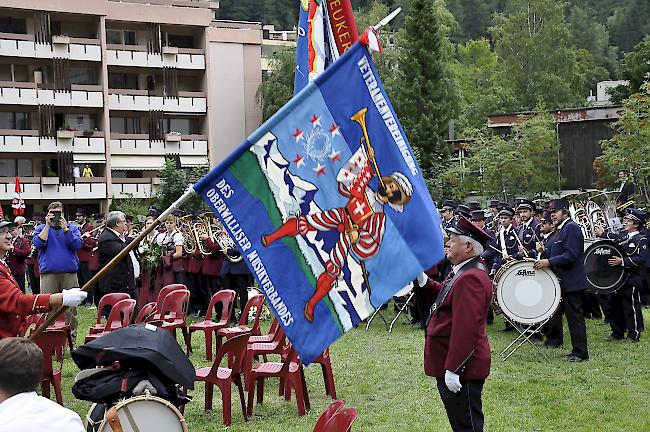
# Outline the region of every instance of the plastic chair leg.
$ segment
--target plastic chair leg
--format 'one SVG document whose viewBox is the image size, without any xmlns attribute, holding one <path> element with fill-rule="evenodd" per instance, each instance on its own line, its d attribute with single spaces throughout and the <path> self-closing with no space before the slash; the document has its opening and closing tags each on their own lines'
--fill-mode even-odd
<svg viewBox="0 0 650 432">
<path fill-rule="evenodd" d="M 220 387 L 222 395 L 222 400 L 223 420 L 224 424 L 228 426 L 232 424 L 232 414 L 231 410 L 232 406 L 231 397 L 231 383 L 229 380 L 224 386 Z"/>
<path fill-rule="evenodd" d="M 61 372 L 59 371 L 58 373 L 54 373 L 53 375 L 52 384 L 54 388 L 56 398 L 57 402 L 58 403 L 63 406 L 63 400 L 62 391 Z"/>
<path fill-rule="evenodd" d="M 205 338 L 206 360 L 211 361 L 212 359 L 212 330 L 210 329 L 206 329 L 205 331 L 204 329 Z M 192 351 L 191 344 L 190 346 L 190 351 Z M 191 337 L 190 339 L 190 344 L 191 342 Z"/>
<path fill-rule="evenodd" d="M 296 394 L 296 399 L 298 411 L 300 416 L 302 416 L 306 414 L 305 406 L 305 402 L 302 383 L 298 382 L 293 382 Z"/>
<path fill-rule="evenodd" d="M 205 385 L 205 408 L 204 406 L 205 411 L 207 411 L 211 410 L 212 406 L 213 396 L 213 388 L 215 386 L 211 383 L 206 382 Z"/>
<path fill-rule="evenodd" d="M 264 385 L 265 379 L 263 378 L 258 378 L 257 383 L 257 404 L 263 404 Z"/>
<path fill-rule="evenodd" d="M 247 410 L 244 394 L 242 381 L 240 376 L 236 375 L 233 380 L 238 389 L 243 416 L 245 421 L 248 421 Z"/>
<path fill-rule="evenodd" d="M 251 378 L 251 382 L 248 385 L 248 402 L 247 406 L 248 418 L 252 417 L 253 413 L 254 400 L 255 390 L 255 381 L 254 383 L 255 378 Z"/>
</svg>

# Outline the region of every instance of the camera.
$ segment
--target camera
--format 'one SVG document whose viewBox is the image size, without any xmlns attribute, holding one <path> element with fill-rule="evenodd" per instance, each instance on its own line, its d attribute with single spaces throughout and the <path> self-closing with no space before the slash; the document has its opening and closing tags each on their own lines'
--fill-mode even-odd
<svg viewBox="0 0 650 432">
<path fill-rule="evenodd" d="M 51 223 L 56 223 L 60 222 L 61 218 L 61 213 L 63 213 L 59 210 L 54 210 L 50 212 L 54 215 L 53 216 L 51 220 Z"/>
</svg>

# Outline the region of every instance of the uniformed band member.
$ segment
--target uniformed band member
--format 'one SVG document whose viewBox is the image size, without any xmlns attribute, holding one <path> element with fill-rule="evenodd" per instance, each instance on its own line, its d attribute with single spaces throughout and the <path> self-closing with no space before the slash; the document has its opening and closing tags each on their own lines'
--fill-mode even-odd
<svg viewBox="0 0 650 432">
<path fill-rule="evenodd" d="M 8 252 L 12 250 L 13 237 L 11 233 L 12 222 L 0 221 L 0 338 L 16 336 L 20 326 L 22 316 L 46 312 L 61 305 L 76 307 L 86 298 L 87 293 L 77 288 L 65 289 L 62 293 L 30 295 L 22 293 L 18 284 L 12 275 L 5 260 Z"/>
<path fill-rule="evenodd" d="M 609 308 L 609 318 L 611 330 L 610 340 L 620 340 L 624 338 L 627 330 L 627 339 L 634 342 L 638 342 L 644 327 L 640 295 L 640 289 L 643 283 L 648 245 L 648 239 L 640 234 L 641 227 L 645 224 L 645 214 L 640 210 L 631 208 L 622 220 L 625 230 L 622 234 L 605 233 L 601 228 L 595 233 L 600 237 L 616 241 L 622 245 L 626 254 L 626 258 L 613 257 L 608 261 L 611 266 L 623 266 L 628 277 L 623 287 L 611 294 Z"/>
<path fill-rule="evenodd" d="M 454 267 L 443 283 L 431 281 L 424 273 L 418 277 L 418 283 L 428 289 L 423 290 L 431 305 L 431 313 L 426 328 L 426 336 L 424 352 L 424 368 L 426 374 L 437 379 L 437 387 L 453 431 L 483 431 L 484 419 L 482 408 L 482 390 L 490 369 L 491 355 L 486 329 L 486 316 L 492 300 L 492 283 L 480 258 L 486 244 L 490 239 L 489 235 L 474 225 L 466 218 L 460 217 L 457 224 L 447 230 L 449 234 L 447 257 Z"/>
<path fill-rule="evenodd" d="M 444 200 L 441 206 L 440 211 L 442 226 L 444 230 L 445 230 L 453 224 L 454 218 L 454 211 L 457 206 L 455 202 L 451 200 Z"/>
<path fill-rule="evenodd" d="M 516 259 L 533 258 L 536 256 L 536 243 L 539 239 L 539 222 L 533 218 L 533 212 L 535 208 L 535 203 L 527 199 L 520 199 L 517 207 L 517 211 L 520 217 L 521 224 L 518 228 L 518 236 L 519 240 L 518 251 L 515 257 Z"/>
<path fill-rule="evenodd" d="M 495 233 L 499 230 L 498 215 L 499 200 L 490 200 L 488 203 L 490 213 L 486 219 L 486 226 L 493 232 Z"/>
<path fill-rule="evenodd" d="M 584 244 L 584 238 L 580 228 L 575 222 L 570 219 L 568 201 L 564 199 L 556 199 L 549 202 L 549 208 L 556 232 L 546 246 L 544 258 L 535 262 L 534 269 L 550 267 L 558 277 L 560 281 L 562 297 L 562 308 L 566 316 L 572 344 L 572 351 L 566 356 L 569 362 L 580 362 L 588 359 L 586 328 L 583 312 L 582 297 L 587 285 L 583 258 Z M 552 331 L 562 332 L 561 316 L 557 313 L 548 323 Z"/>
<path fill-rule="evenodd" d="M 481 255 L 481 257 L 484 261 L 487 268 L 491 270 L 498 250 L 494 233 L 490 229 L 486 227 L 485 214 L 483 210 L 474 210 L 472 214 L 471 222 L 476 226 L 486 232 L 491 238 L 486 244 L 484 251 Z M 487 324 L 489 325 L 493 324 L 494 318 L 494 314 L 491 306 L 488 311 L 487 320 Z"/>
<path fill-rule="evenodd" d="M 498 270 L 508 259 L 512 259 L 518 254 L 519 244 L 517 237 L 517 233 L 512 223 L 512 219 L 514 212 L 512 208 L 506 205 L 503 205 L 499 207 L 498 215 L 500 228 L 496 236 L 497 248 L 500 252 L 496 257 L 492 269 L 494 271 Z"/>
</svg>

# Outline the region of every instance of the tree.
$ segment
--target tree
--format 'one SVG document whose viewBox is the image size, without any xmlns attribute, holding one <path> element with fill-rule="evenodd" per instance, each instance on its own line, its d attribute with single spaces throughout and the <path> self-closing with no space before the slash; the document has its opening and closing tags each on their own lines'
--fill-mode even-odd
<svg viewBox="0 0 650 432">
<path fill-rule="evenodd" d="M 646 203 L 650 203 L 650 82 L 646 81 L 641 87 L 640 92 L 632 94 L 624 103 L 625 109 L 617 121 L 612 124 L 616 131 L 612 139 L 600 141 L 603 153 L 600 159 L 608 172 L 626 168 L 632 173 Z"/>
<path fill-rule="evenodd" d="M 450 56 L 451 45 L 448 39 L 447 26 L 443 27 L 444 20 L 450 17 L 445 14 L 444 3 L 427 0 L 413 0 L 410 11 L 405 21 L 404 38 L 400 42 L 400 54 L 398 74 L 400 84 L 396 89 L 395 105 L 398 115 L 411 144 L 419 150 L 419 162 L 425 176 L 432 180 L 432 194 L 439 198 L 443 192 L 443 185 L 439 175 L 450 154 L 445 140 L 448 130 L 449 120 L 453 118 L 457 108 L 457 102 L 447 62 Z"/>
<path fill-rule="evenodd" d="M 499 14 L 495 16 L 494 26 L 490 28 L 500 60 L 499 69 L 500 79 L 516 98 L 516 110 L 530 111 L 539 103 L 548 107 L 558 108 L 583 104 L 589 89 L 588 84 L 594 77 L 590 71 L 594 70 L 593 61 L 589 52 L 575 48 L 570 43 L 569 27 L 564 19 L 564 4 L 553 0 L 513 0 L 511 4 L 512 12 L 508 15 Z M 606 70 L 600 70 L 597 75 L 606 74 Z"/>
<path fill-rule="evenodd" d="M 265 121 L 269 118 L 293 97 L 293 86 L 295 67 L 295 49 L 286 48 L 275 52 L 270 60 L 271 69 L 264 77 L 256 93 L 256 99 L 262 108 L 263 120 Z"/>
<path fill-rule="evenodd" d="M 207 174 L 208 166 L 193 167 L 186 171 L 177 167 L 174 159 L 167 159 L 164 168 L 159 171 L 158 175 L 161 180 L 156 196 L 159 208 L 163 210 L 167 208 L 183 195 L 187 188 L 194 183 L 200 178 Z M 185 202 L 181 208 L 189 212 L 206 209 L 207 208 L 200 197 L 196 195 Z"/>
<path fill-rule="evenodd" d="M 153 203 L 153 199 L 134 198 L 131 194 L 125 193 L 126 197 L 112 200 L 110 208 L 111 211 L 120 211 L 129 216 L 147 215 L 149 205 Z"/>
<path fill-rule="evenodd" d="M 466 150 L 469 156 L 463 165 L 451 164 L 444 176 L 451 186 L 453 195 L 457 198 L 462 198 L 471 193 L 477 193 L 488 196 L 500 196 L 507 200 L 523 194 L 532 197 L 559 190 L 563 180 L 555 175 L 558 171 L 558 154 L 560 146 L 556 138 L 554 123 L 551 115 L 540 110 L 528 116 L 521 117 L 508 136 L 492 135 L 487 128 L 474 132 L 475 140 L 467 145 Z"/>
<path fill-rule="evenodd" d="M 583 7 L 585 6 L 571 5 L 567 19 L 570 26 L 571 43 L 577 47 L 585 49 L 590 52 L 593 57 L 595 64 L 606 69 L 609 74 L 608 78 L 616 78 L 618 73 L 618 57 L 617 48 L 610 46 L 610 39 L 606 26 L 597 21 L 594 10 Z"/>
</svg>

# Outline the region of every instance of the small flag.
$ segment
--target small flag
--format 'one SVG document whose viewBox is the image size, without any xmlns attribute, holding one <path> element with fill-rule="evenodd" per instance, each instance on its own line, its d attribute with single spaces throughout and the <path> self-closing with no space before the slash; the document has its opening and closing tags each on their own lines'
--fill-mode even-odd
<svg viewBox="0 0 650 432">
<path fill-rule="evenodd" d="M 24 215 L 25 211 L 25 205 L 21 188 L 21 186 L 18 175 L 15 179 L 15 186 L 14 197 L 12 203 L 13 215 L 15 216 Z"/>
</svg>

